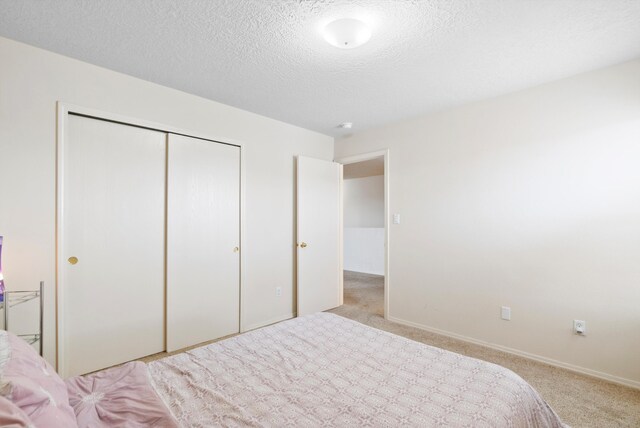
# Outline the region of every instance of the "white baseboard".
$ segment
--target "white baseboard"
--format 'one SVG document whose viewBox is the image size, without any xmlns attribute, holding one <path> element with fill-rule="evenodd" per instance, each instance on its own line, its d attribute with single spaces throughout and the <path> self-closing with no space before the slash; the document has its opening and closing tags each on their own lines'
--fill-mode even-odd
<svg viewBox="0 0 640 428">
<path fill-rule="evenodd" d="M 387 320 L 400 324 L 416 328 L 437 334 L 453 338 L 478 345 L 526 358 L 585 375 L 636 389 L 640 389 L 640 382 L 593 370 L 538 355 L 500 345 L 480 340 L 428 326 L 390 316 L 388 316 Z"/>
<path fill-rule="evenodd" d="M 293 318 L 297 315 L 293 313 L 288 313 L 290 314 L 283 315 L 276 317 L 260 322 L 249 325 L 244 327 L 242 332 L 246 332 L 252 330 L 263 327 L 283 321 Z"/>
<path fill-rule="evenodd" d="M 343 272 L 349 272 L 358 274 L 359 273 L 375 276 L 384 276 L 384 271 L 380 272 L 370 272 L 362 270 L 355 270 L 343 268 Z"/>
</svg>

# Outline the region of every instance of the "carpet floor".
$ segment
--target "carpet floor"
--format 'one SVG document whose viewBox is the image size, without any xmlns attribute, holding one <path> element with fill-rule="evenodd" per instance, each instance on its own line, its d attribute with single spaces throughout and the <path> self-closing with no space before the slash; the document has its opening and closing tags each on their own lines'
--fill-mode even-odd
<svg viewBox="0 0 640 428">
<path fill-rule="evenodd" d="M 361 323 L 427 344 L 501 365 L 515 372 L 532 385 L 557 413 L 565 423 L 575 428 L 582 427 L 640 427 L 640 391 L 583 375 L 507 353 L 388 321 L 383 318 L 383 277 L 345 271 L 344 288 L 344 304 L 330 312 L 352 319 Z"/>
</svg>

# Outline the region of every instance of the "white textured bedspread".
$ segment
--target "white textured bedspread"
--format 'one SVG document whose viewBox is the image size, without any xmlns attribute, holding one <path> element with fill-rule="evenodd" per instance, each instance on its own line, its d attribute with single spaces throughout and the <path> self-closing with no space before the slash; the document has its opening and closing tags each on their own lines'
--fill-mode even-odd
<svg viewBox="0 0 640 428">
<path fill-rule="evenodd" d="M 416 342 L 331 314 L 319 313 L 283 322 L 151 363 L 149 367 L 156 389 L 181 424 L 186 427 L 245 426 L 346 427 L 350 426 L 393 427 L 563 427 L 562 422 L 531 386 L 513 372 L 502 367 Z"/>
</svg>

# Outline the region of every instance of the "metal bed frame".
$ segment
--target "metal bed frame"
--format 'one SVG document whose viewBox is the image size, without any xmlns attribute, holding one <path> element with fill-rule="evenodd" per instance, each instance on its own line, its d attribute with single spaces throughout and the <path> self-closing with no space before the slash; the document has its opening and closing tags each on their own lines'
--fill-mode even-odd
<svg viewBox="0 0 640 428">
<path fill-rule="evenodd" d="M 13 307 L 37 298 L 39 299 L 39 329 L 38 333 L 17 335 L 31 344 L 39 341 L 39 352 L 42 357 L 43 353 L 43 315 L 44 303 L 43 299 L 44 287 L 44 281 L 41 280 L 39 290 L 27 291 L 9 291 L 5 290 L 3 302 L 0 303 L 0 307 L 4 308 L 4 329 L 8 331 L 9 323 L 9 309 Z M 10 298 L 16 296 L 12 299 Z"/>
</svg>

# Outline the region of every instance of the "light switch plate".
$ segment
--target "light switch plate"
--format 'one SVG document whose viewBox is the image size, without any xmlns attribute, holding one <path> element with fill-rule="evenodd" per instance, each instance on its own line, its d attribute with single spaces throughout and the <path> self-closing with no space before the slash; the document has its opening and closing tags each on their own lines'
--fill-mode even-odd
<svg viewBox="0 0 640 428">
<path fill-rule="evenodd" d="M 504 320 L 510 320 L 511 318 L 511 309 L 510 307 L 502 306 L 501 309 L 501 318 Z"/>
<path fill-rule="evenodd" d="M 400 214 L 393 214 L 393 224 L 400 224 Z"/>
</svg>

